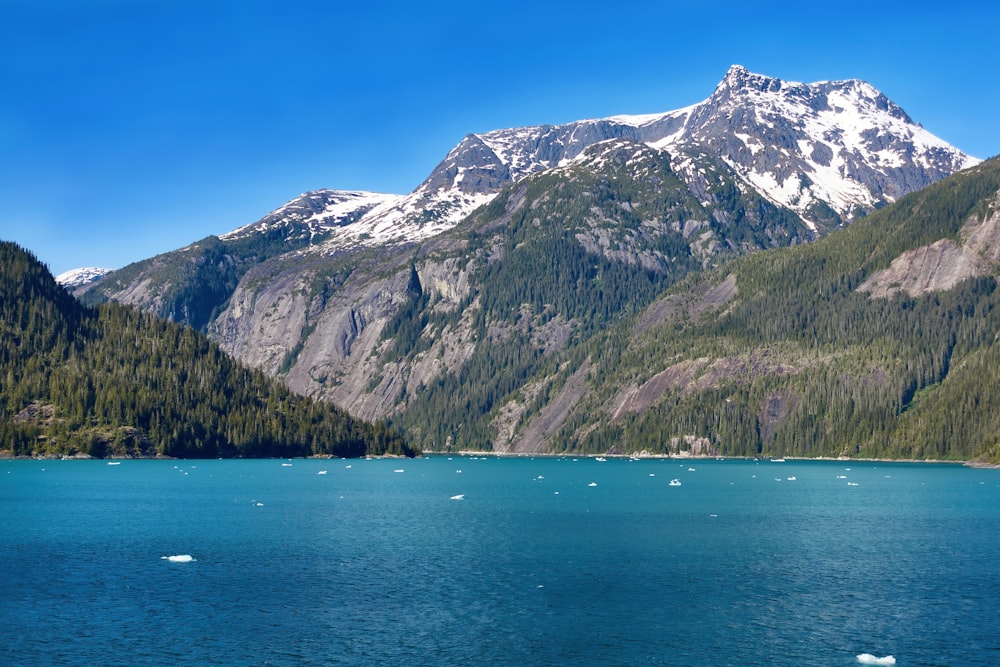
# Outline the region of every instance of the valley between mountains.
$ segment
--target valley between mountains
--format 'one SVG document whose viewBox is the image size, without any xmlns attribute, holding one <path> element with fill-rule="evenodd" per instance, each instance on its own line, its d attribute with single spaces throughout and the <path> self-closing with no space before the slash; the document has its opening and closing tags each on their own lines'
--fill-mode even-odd
<svg viewBox="0 0 1000 667">
<path fill-rule="evenodd" d="M 859 81 L 791 83 L 733 66 L 704 101 L 679 110 L 467 135 L 410 195 L 325 190 L 306 193 L 250 225 L 102 275 L 73 289 L 83 303 L 120 302 L 202 331 L 225 351 L 304 396 L 335 404 L 361 420 L 388 420 L 423 451 L 568 452 L 621 454 L 827 456 L 947 459 L 1000 458 L 1000 358 L 996 279 L 1000 262 L 1000 163 L 972 158 L 932 135 L 870 84 Z"/>
</svg>

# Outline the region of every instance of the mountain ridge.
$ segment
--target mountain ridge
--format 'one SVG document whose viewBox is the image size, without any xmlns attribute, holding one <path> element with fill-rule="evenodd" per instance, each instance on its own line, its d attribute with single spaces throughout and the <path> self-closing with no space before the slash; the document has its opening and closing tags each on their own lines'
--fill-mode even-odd
<svg viewBox="0 0 1000 667">
<path fill-rule="evenodd" d="M 757 292 L 780 302 L 788 297 L 716 273 L 740 256 L 767 253 L 764 261 L 785 262 L 781 249 L 848 232 L 861 222 L 875 249 L 899 245 L 872 229 L 885 221 L 916 236 L 919 225 L 898 223 L 891 199 L 913 197 L 912 189 L 976 161 L 928 135 L 871 85 L 855 81 L 801 84 L 755 75 L 735 66 L 705 101 L 674 112 L 468 134 L 412 193 L 383 199 L 334 191 L 309 192 L 237 234 L 207 239 L 108 276 L 87 292 L 87 299 L 120 298 L 203 329 L 228 352 L 304 395 L 334 403 L 365 419 L 390 418 L 427 451 L 479 449 L 501 451 L 683 452 L 695 447 L 704 452 L 833 451 L 829 438 L 812 450 L 797 440 L 809 425 L 803 407 L 823 390 L 811 385 L 806 398 L 789 388 L 750 397 L 772 407 L 746 403 L 728 431 L 702 425 L 724 412 L 715 399 L 733 377 L 743 377 L 749 387 L 782 381 L 813 382 L 822 357 L 796 339 L 768 350 L 710 335 L 687 343 L 700 357 L 650 344 L 651 356 L 635 368 L 621 363 L 650 332 L 680 338 L 705 318 L 720 317 Z M 900 377 L 891 365 L 871 373 L 893 379 L 894 400 L 906 405 L 927 380 Z M 932 189 L 926 210 L 950 212 L 948 187 Z M 669 401 L 695 401 L 683 421 L 659 410 Z M 811 327 L 810 305 L 789 304 L 790 318 Z M 930 233 L 907 251 L 941 239 Z M 936 360 L 926 377 L 944 378 Z M 692 305 L 669 290 L 688 290 Z M 852 367 L 846 375 L 875 383 Z M 861 358 L 865 353 L 851 347 L 848 357 Z M 927 218 L 926 230 L 941 226 Z"/>
<path fill-rule="evenodd" d="M 581 120 L 563 124 L 501 129 L 465 136 L 409 195 L 336 190 L 320 190 L 303 193 L 259 220 L 221 235 L 222 240 L 236 239 L 280 225 L 307 225 L 309 240 L 298 252 L 329 254 L 353 247 L 419 242 L 454 226 L 472 211 L 488 202 L 504 187 L 538 171 L 564 165 L 596 142 L 625 138 L 677 152 L 674 169 L 685 173 L 684 155 L 705 150 L 725 160 L 744 181 L 774 203 L 794 210 L 819 234 L 980 160 L 958 151 L 914 123 L 904 111 L 867 82 L 854 79 L 804 84 L 753 73 L 739 65 L 732 65 L 707 99 L 683 108 L 660 113 Z M 852 116 L 850 142 L 838 141 L 838 129 L 821 115 L 840 114 L 853 107 L 848 102 L 865 107 Z M 803 141 L 810 144 L 809 159 L 791 157 Z M 307 232 L 290 230 L 289 237 Z"/>
</svg>

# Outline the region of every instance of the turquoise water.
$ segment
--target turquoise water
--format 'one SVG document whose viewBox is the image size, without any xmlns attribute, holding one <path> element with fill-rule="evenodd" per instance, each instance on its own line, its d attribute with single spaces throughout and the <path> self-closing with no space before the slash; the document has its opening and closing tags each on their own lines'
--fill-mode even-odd
<svg viewBox="0 0 1000 667">
<path fill-rule="evenodd" d="M 417 460 L 174 461 L 7 461 L 0 464 L 0 665 L 854 665 L 858 654 L 894 655 L 898 665 L 1000 665 L 1000 472 L 945 465 L 817 462 L 433 458 Z M 191 555 L 191 562 L 170 562 L 170 555 Z"/>
</svg>

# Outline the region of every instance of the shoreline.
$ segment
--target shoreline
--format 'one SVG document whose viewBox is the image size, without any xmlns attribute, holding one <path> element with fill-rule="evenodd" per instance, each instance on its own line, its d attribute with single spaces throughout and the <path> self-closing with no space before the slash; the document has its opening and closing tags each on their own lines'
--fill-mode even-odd
<svg viewBox="0 0 1000 667">
<path fill-rule="evenodd" d="M 695 461 L 718 460 L 779 462 L 777 458 L 787 461 L 816 461 L 868 463 L 898 463 L 959 465 L 977 469 L 1000 469 L 1000 462 L 990 462 L 977 459 L 968 460 L 916 459 L 826 457 L 799 457 L 791 456 L 777 457 L 719 456 L 686 454 L 682 455 L 654 454 L 647 452 L 635 454 L 554 453 L 542 452 L 531 453 L 461 450 L 457 452 L 426 451 L 414 458 L 422 458 L 448 456 L 457 457 L 534 458 L 549 458 L 639 460 L 662 460 Z M 41 461 L 63 460 L 123 461 L 153 460 L 176 461 L 232 460 L 355 460 L 405 459 L 409 457 L 396 455 L 374 456 L 347 458 L 330 455 L 316 455 L 300 457 L 237 457 L 222 459 L 181 458 L 164 456 L 144 457 L 94 457 L 89 455 L 7 456 L 0 454 L 0 461 L 26 460 Z"/>
<path fill-rule="evenodd" d="M 1000 469 L 1000 462 L 992 463 L 976 459 L 970 460 L 918 459 L 828 457 L 808 457 L 786 456 L 780 457 L 762 456 L 756 457 L 740 456 L 684 455 L 654 454 L 648 452 L 636 454 L 583 454 L 538 452 L 534 453 L 520 452 L 504 452 L 461 450 L 457 452 L 424 452 L 422 456 L 487 456 L 501 458 L 592 458 L 647 460 L 719 460 L 772 461 L 777 462 L 778 458 L 788 461 L 812 461 L 890 463 L 917 463 L 961 465 L 972 468 Z"/>
</svg>

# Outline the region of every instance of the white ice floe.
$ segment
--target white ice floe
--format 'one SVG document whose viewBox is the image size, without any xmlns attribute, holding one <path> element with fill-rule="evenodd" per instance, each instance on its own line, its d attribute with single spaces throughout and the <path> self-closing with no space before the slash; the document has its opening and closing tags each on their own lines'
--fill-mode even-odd
<svg viewBox="0 0 1000 667">
<path fill-rule="evenodd" d="M 161 559 L 166 560 L 170 562 L 177 563 L 187 563 L 195 561 L 195 560 L 191 555 L 187 554 L 181 554 L 175 555 L 161 556 Z"/>
<path fill-rule="evenodd" d="M 857 661 L 862 664 L 873 665 L 896 665 L 896 659 L 891 655 L 883 657 L 878 657 L 872 654 L 864 653 L 857 656 Z"/>
</svg>

